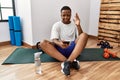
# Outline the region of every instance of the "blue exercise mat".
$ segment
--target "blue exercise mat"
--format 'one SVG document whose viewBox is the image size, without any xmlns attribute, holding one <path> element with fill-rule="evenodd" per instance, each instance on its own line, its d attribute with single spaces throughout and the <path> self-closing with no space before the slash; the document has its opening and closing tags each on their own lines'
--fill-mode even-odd
<svg viewBox="0 0 120 80">
<path fill-rule="evenodd" d="M 8 22 L 9 22 L 10 36 L 11 42 L 12 45 L 21 46 L 22 44 L 22 30 L 20 22 L 20 17 L 18 16 L 10 16 L 7 18 L 9 18 Z"/>
</svg>

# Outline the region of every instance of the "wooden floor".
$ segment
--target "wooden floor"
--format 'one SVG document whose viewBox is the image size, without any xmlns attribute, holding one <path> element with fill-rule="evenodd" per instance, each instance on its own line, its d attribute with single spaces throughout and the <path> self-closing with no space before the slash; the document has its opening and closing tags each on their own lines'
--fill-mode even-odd
<svg viewBox="0 0 120 80">
<path fill-rule="evenodd" d="M 80 62 L 81 69 L 79 71 L 73 70 L 71 70 L 71 75 L 68 77 L 67 77 L 60 72 L 61 69 L 60 64 L 61 64 L 60 62 L 56 62 L 42 63 L 42 71 L 43 71 L 42 75 L 36 74 L 35 71 L 35 67 L 33 63 L 29 64 L 13 64 L 5 65 L 0 65 L 0 80 L 120 80 L 120 61 L 91 61 L 93 62 L 90 61 L 86 62 Z M 8 45 L 6 46 L 0 46 L 0 64 L 2 64 L 3 61 L 18 47 L 14 46 Z M 97 39 L 95 38 L 90 37 L 86 46 L 88 48 L 98 48 L 98 46 L 96 46 L 97 42 Z M 116 51 L 118 54 L 120 51 L 120 47 L 113 47 L 115 48 L 111 51 Z"/>
</svg>

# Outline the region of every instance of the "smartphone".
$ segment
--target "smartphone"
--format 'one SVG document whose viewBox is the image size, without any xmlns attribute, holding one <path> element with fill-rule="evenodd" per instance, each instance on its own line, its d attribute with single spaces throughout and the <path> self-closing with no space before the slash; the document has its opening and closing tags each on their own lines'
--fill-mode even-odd
<svg viewBox="0 0 120 80">
<path fill-rule="evenodd" d="M 70 44 L 70 41 L 63 41 L 64 44 Z"/>
</svg>

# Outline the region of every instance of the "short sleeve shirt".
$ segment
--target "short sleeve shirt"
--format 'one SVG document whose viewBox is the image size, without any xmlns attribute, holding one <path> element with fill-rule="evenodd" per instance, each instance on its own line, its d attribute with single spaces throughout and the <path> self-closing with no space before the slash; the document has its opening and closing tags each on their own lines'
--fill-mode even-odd
<svg viewBox="0 0 120 80">
<path fill-rule="evenodd" d="M 53 25 L 51 32 L 51 39 L 57 39 L 67 41 L 73 41 L 77 38 L 75 37 L 78 37 L 78 31 L 76 25 L 72 22 L 69 24 L 65 24 L 61 21 L 57 22 Z"/>
</svg>

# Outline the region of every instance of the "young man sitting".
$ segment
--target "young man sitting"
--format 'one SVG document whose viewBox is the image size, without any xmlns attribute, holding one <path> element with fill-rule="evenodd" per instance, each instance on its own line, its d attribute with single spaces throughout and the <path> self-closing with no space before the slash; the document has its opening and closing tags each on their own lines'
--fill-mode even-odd
<svg viewBox="0 0 120 80">
<path fill-rule="evenodd" d="M 39 47 L 46 53 L 52 57 L 60 61 L 62 61 L 61 65 L 62 69 L 61 71 L 66 75 L 70 75 L 70 68 L 75 68 L 73 69 L 79 70 L 80 68 L 79 61 L 76 60 L 76 59 L 80 54 L 85 47 L 86 43 L 87 43 L 88 35 L 85 33 L 83 31 L 80 25 L 80 20 L 78 14 L 76 13 L 75 17 L 72 22 L 70 19 L 71 19 L 71 8 L 68 6 L 63 6 L 61 9 L 61 19 L 60 21 L 55 23 L 52 28 L 51 35 L 51 40 L 53 41 L 43 40 L 44 41 L 40 42 Z"/>
</svg>

